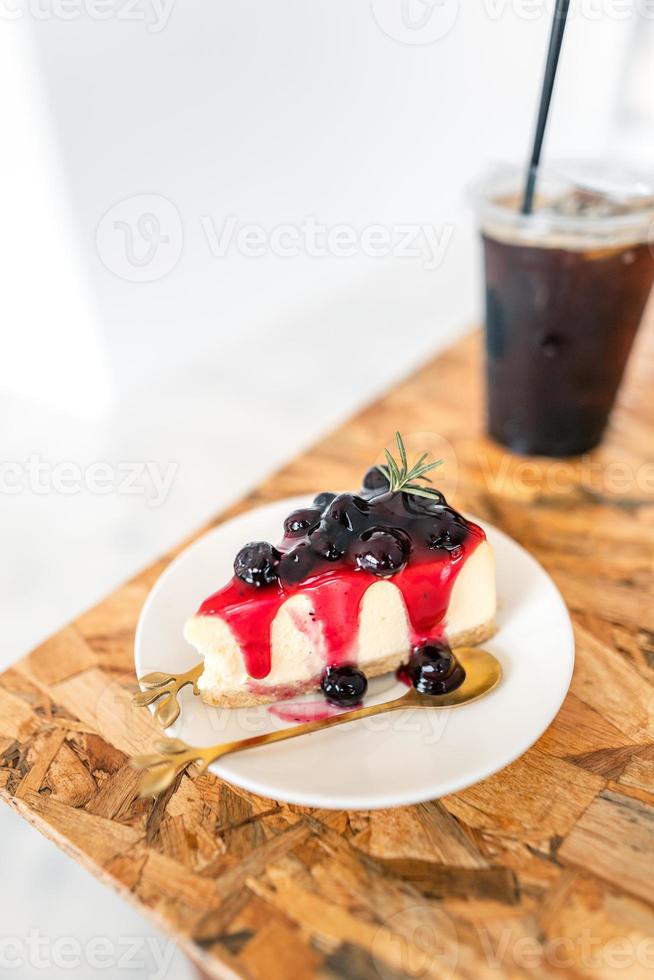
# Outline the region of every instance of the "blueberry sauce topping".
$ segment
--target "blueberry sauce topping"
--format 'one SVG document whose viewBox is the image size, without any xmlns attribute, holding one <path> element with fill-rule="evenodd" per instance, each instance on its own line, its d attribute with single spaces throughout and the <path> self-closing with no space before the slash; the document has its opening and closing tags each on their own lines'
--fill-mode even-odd
<svg viewBox="0 0 654 980">
<path fill-rule="evenodd" d="M 376 468 L 367 472 L 359 493 L 320 493 L 311 506 L 294 511 L 284 522 L 284 536 L 276 548 L 269 542 L 252 542 L 241 549 L 234 562 L 235 579 L 201 604 L 200 615 L 220 615 L 228 622 L 243 652 L 247 672 L 253 680 L 266 678 L 271 668 L 271 625 L 284 601 L 301 588 L 312 604 L 308 625 L 302 627 L 314 649 L 322 649 L 326 669 L 356 663 L 359 609 L 367 587 L 383 578 L 392 581 L 403 594 L 411 646 L 423 648 L 443 639 L 443 623 L 454 582 L 467 557 L 484 538 L 483 531 L 452 509 L 438 491 L 427 497 L 401 490 L 391 492 L 385 472 Z"/>
<path fill-rule="evenodd" d="M 463 682 L 465 678 L 465 672 L 446 642 L 432 642 L 413 648 L 408 664 L 400 670 L 400 676 L 406 677 L 419 693 L 430 695 L 440 695 L 448 693 L 458 688 Z"/>
<path fill-rule="evenodd" d="M 336 667 L 327 667 L 321 682 L 321 688 L 326 698 L 330 703 L 344 707 L 352 707 L 359 704 L 366 692 L 368 684 L 365 674 L 356 667 L 349 665 L 344 665 Z"/>
<path fill-rule="evenodd" d="M 247 544 L 237 555 L 234 565 L 235 575 L 247 584 L 258 587 L 275 583 L 279 579 L 294 584 L 326 570 L 325 563 L 340 563 L 382 577 L 398 574 L 410 560 L 414 564 L 434 560 L 434 551 L 458 557 L 470 535 L 471 525 L 445 503 L 444 498 L 422 498 L 409 493 L 393 493 L 380 487 L 370 497 L 349 493 L 317 495 L 315 506 L 294 511 L 284 521 L 284 537 L 278 549 L 265 541 Z M 322 511 L 317 501 L 324 502 Z"/>
<path fill-rule="evenodd" d="M 335 497 L 325 510 L 324 515 L 324 520 L 327 527 L 341 528 L 354 533 L 362 524 L 367 522 L 367 516 L 369 512 L 369 505 L 363 497 L 350 493 L 341 493 Z"/>
<path fill-rule="evenodd" d="M 335 562 L 341 560 L 345 554 L 344 543 L 342 535 L 335 533 L 330 533 L 330 529 L 326 522 L 321 522 L 321 525 L 310 534 L 308 544 L 316 559 L 323 559 L 329 562 Z"/>
<path fill-rule="evenodd" d="M 298 546 L 282 554 L 277 566 L 277 572 L 281 587 L 290 587 L 296 585 L 306 578 L 314 567 L 315 559 L 315 554 L 308 542 L 301 542 Z"/>
<path fill-rule="evenodd" d="M 434 552 L 450 556 L 458 553 L 470 536 L 471 525 L 448 505 L 442 497 L 426 498 L 403 492 L 391 493 L 383 473 L 378 470 L 382 483 L 372 491 L 364 486 L 360 493 L 320 494 L 315 501 L 315 507 L 295 512 L 285 521 L 285 535 L 278 549 L 287 555 L 297 549 L 308 546 L 314 557 L 313 563 L 307 558 L 303 564 L 308 575 L 326 571 L 326 563 L 338 563 L 383 577 L 399 573 L 407 565 L 435 560 Z M 323 510 L 319 510 L 319 502 L 324 502 Z M 368 483 L 375 482 L 367 475 Z"/>
</svg>

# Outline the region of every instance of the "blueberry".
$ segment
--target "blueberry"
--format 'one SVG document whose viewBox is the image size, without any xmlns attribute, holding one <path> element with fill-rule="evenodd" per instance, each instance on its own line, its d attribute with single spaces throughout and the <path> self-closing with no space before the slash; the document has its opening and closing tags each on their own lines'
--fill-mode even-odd
<svg viewBox="0 0 654 980">
<path fill-rule="evenodd" d="M 320 526 L 310 534 L 309 542 L 314 552 L 321 557 L 329 561 L 337 561 L 343 557 L 345 550 L 332 534 L 329 533 L 323 522 Z"/>
<path fill-rule="evenodd" d="M 467 535 L 466 529 L 460 525 L 452 522 L 444 527 L 438 525 L 427 535 L 427 543 L 429 548 L 444 550 L 452 554 L 457 554 L 462 547 Z"/>
<path fill-rule="evenodd" d="M 329 492 L 324 492 L 319 494 L 315 497 L 313 502 L 314 506 L 323 512 L 328 505 L 336 498 L 336 494 Z"/>
<path fill-rule="evenodd" d="M 360 703 L 367 690 L 367 679 L 364 673 L 355 667 L 351 666 L 328 667 L 321 682 L 321 688 L 328 701 L 336 705 L 350 707 Z"/>
<path fill-rule="evenodd" d="M 262 541 L 248 543 L 239 551 L 234 561 L 234 571 L 236 576 L 247 584 L 257 587 L 273 584 L 277 578 L 276 566 L 281 554 L 270 543 Z"/>
<path fill-rule="evenodd" d="M 355 547 L 354 553 L 357 566 L 363 570 L 382 577 L 390 576 L 400 571 L 406 563 L 410 548 L 410 543 L 401 531 L 377 529 L 364 533 Z"/>
<path fill-rule="evenodd" d="M 389 490 L 389 483 L 388 479 L 382 470 L 378 467 L 373 467 L 366 472 L 363 479 L 362 486 L 362 490 L 367 492 L 369 496 Z"/>
<path fill-rule="evenodd" d="M 362 524 L 369 509 L 368 503 L 360 496 L 350 493 L 342 493 L 334 498 L 325 515 L 328 520 L 345 528 L 351 530 Z"/>
<path fill-rule="evenodd" d="M 302 536 L 307 532 L 319 524 L 321 516 L 321 511 L 316 508 L 303 508 L 293 512 L 284 520 L 284 530 L 286 535 L 293 537 Z"/>
<path fill-rule="evenodd" d="M 419 693 L 435 695 L 447 693 L 460 685 L 465 677 L 465 673 L 447 644 L 434 642 L 413 649 L 407 668 L 408 675 L 413 685 Z"/>
<path fill-rule="evenodd" d="M 278 566 L 278 576 L 284 584 L 294 585 L 306 578 L 312 572 L 316 559 L 316 555 L 308 544 L 302 542 L 281 556 Z"/>
</svg>

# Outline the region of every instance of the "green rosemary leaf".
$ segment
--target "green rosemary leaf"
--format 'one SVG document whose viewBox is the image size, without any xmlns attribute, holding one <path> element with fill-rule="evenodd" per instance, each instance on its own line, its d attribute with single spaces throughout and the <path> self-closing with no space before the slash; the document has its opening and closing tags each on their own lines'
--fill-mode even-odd
<svg viewBox="0 0 654 980">
<path fill-rule="evenodd" d="M 440 494 L 435 489 L 418 485 L 408 484 L 403 487 L 403 491 L 415 495 L 433 499 L 435 498 L 440 499 Z"/>
<path fill-rule="evenodd" d="M 390 491 L 394 493 L 403 491 L 426 497 L 440 497 L 435 489 L 422 485 L 433 481 L 425 475 L 444 463 L 443 459 L 427 462 L 428 452 L 423 453 L 413 465 L 409 467 L 405 444 L 399 430 L 395 434 L 399 457 L 399 464 L 388 449 L 384 449 L 387 463 L 377 466 L 388 480 Z"/>
<path fill-rule="evenodd" d="M 402 473 L 405 478 L 408 471 L 408 462 L 405 448 L 403 440 L 399 431 L 396 431 L 395 435 L 399 453 L 402 466 Z"/>
<path fill-rule="evenodd" d="M 424 465 L 420 469 L 420 475 L 422 475 L 433 470 L 443 464 L 443 459 L 440 459 Z"/>
<path fill-rule="evenodd" d="M 414 479 L 416 475 L 420 473 L 425 460 L 428 456 L 428 453 L 423 453 L 419 460 L 415 463 L 407 475 L 408 480 Z"/>
<path fill-rule="evenodd" d="M 385 453 L 390 473 L 390 488 L 394 493 L 402 483 L 402 481 L 398 467 L 395 460 L 388 450 L 385 450 Z"/>
</svg>

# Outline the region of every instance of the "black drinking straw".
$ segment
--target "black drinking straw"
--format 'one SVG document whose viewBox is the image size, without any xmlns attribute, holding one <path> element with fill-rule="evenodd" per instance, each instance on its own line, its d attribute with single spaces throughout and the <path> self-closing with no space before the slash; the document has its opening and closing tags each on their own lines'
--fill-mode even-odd
<svg viewBox="0 0 654 980">
<path fill-rule="evenodd" d="M 556 0 L 552 26 L 550 34 L 548 50 L 532 152 L 526 180 L 521 210 L 523 214 L 531 214 L 535 189 L 543 142 L 564 32 L 570 0 Z"/>
</svg>

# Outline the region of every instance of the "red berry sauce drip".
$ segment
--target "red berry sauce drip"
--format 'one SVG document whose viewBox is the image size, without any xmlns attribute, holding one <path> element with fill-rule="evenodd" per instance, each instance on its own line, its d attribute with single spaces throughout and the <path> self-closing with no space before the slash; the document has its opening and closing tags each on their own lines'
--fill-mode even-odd
<svg viewBox="0 0 654 980">
<path fill-rule="evenodd" d="M 244 656 L 247 673 L 254 679 L 263 679 L 271 672 L 271 655 L 270 636 L 272 624 L 282 603 L 287 597 L 285 590 L 277 583 L 262 589 L 253 588 L 234 576 L 227 586 L 212 595 L 201 606 L 197 614 L 207 616 L 218 615 L 225 619 L 235 636 Z"/>
<path fill-rule="evenodd" d="M 274 704 L 268 708 L 269 713 L 281 720 L 297 723 L 304 723 L 324 720 L 352 709 L 348 708 L 341 708 L 322 701 L 309 701 L 305 702 L 296 702 L 288 705 Z"/>
<path fill-rule="evenodd" d="M 221 615 L 228 623 L 242 651 L 247 672 L 255 683 L 267 677 L 271 668 L 271 626 L 281 605 L 299 590 L 311 600 L 311 618 L 297 617 L 296 621 L 310 637 L 322 631 L 326 666 L 331 667 L 356 662 L 359 611 L 365 591 L 382 576 L 389 579 L 402 593 L 407 612 L 411 647 L 442 639 L 443 623 L 455 580 L 469 555 L 484 538 L 483 531 L 450 508 L 442 497 L 434 500 L 368 487 L 369 473 L 360 494 L 320 495 L 313 507 L 297 512 L 285 521 L 285 535 L 279 547 L 276 580 L 259 588 L 234 577 L 228 585 L 207 599 L 199 609 L 198 615 Z"/>
</svg>

